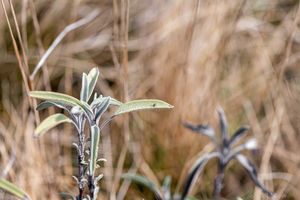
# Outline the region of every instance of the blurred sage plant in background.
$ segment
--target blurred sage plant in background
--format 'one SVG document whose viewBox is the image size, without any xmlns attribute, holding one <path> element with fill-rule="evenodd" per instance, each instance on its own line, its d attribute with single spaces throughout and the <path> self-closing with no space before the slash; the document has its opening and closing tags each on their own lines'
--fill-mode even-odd
<svg viewBox="0 0 300 200">
<path fill-rule="evenodd" d="M 220 195 L 223 184 L 225 170 L 230 161 L 237 160 L 246 170 L 248 174 L 256 186 L 260 188 L 264 193 L 270 197 L 274 196 L 272 192 L 268 191 L 258 179 L 256 169 L 254 165 L 246 156 L 242 154 L 242 151 L 247 150 L 252 150 L 257 149 L 257 143 L 255 138 L 252 138 L 243 143 L 239 145 L 236 145 L 244 135 L 248 132 L 249 128 L 248 126 L 243 126 L 236 130 L 230 138 L 228 131 L 228 127 L 225 115 L 223 109 L 219 108 L 218 111 L 219 121 L 221 133 L 221 141 L 218 141 L 218 139 L 213 128 L 208 125 L 193 125 L 187 122 L 183 123 L 185 127 L 197 133 L 207 136 L 211 141 L 215 147 L 215 151 L 205 154 L 197 159 L 190 170 L 186 181 L 184 187 L 181 199 L 184 200 L 193 186 L 197 178 L 208 161 L 215 158 L 218 159 L 218 171 L 214 182 L 213 199 L 220 199 Z"/>
</svg>

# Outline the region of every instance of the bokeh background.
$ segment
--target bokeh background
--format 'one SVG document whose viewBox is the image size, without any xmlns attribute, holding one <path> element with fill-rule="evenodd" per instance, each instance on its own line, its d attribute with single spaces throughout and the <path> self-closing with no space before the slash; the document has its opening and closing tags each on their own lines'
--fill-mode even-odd
<svg viewBox="0 0 300 200">
<path fill-rule="evenodd" d="M 104 130 L 101 140 L 100 155 L 108 160 L 100 170 L 105 174 L 101 184 L 101 199 L 153 199 L 152 193 L 142 187 L 122 181 L 119 176 L 125 172 L 137 172 L 160 184 L 166 175 L 172 176 L 172 190 L 180 192 L 187 173 L 196 157 L 208 149 L 209 140 L 182 128 L 182 121 L 211 124 L 218 130 L 216 109 L 221 106 L 227 115 L 231 132 L 243 124 L 251 125 L 250 135 L 258 139 L 260 150 L 248 154 L 258 167 L 259 177 L 270 190 L 275 191 L 278 199 L 300 199 L 300 147 L 299 143 L 300 119 L 300 34 L 299 25 L 300 11 L 298 0 L 191 0 L 187 1 L 173 0 L 103 0 L 75 1 L 25 0 L 1 0 L 0 19 L 0 175 L 13 182 L 28 192 L 33 199 L 59 199 L 59 192 L 78 193 L 71 175 L 76 174 L 75 151 L 71 144 L 77 140 L 71 125 L 60 126 L 41 138 L 34 138 L 33 133 L 38 120 L 58 110 L 50 109 L 37 115 L 33 112 L 27 93 L 29 89 L 58 91 L 78 97 L 81 84 L 81 74 L 97 66 L 101 73 L 96 92 L 122 100 L 146 98 L 156 98 L 164 100 L 176 106 L 171 110 L 138 112 L 115 120 Z M 227 170 L 222 194 L 225 199 L 234 199 L 238 196 L 248 199 L 267 199 L 253 184 L 242 168 L 232 163 Z M 65 27 L 89 15 L 96 9 L 100 13 L 90 22 L 68 33 L 60 42 L 33 79 L 29 77 L 41 57 Z M 216 170 L 214 160 L 207 166 L 191 194 L 200 199 L 210 199 Z M 0 199 L 14 199 L 8 195 L 1 193 Z"/>
</svg>

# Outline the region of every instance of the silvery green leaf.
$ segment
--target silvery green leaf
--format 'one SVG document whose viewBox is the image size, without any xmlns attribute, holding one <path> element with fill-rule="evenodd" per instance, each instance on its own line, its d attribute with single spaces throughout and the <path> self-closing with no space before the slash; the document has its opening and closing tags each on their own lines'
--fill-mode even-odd
<svg viewBox="0 0 300 200">
<path fill-rule="evenodd" d="M 78 144 L 74 143 L 71 144 L 76 148 L 76 149 L 79 153 L 80 152 Z"/>
<path fill-rule="evenodd" d="M 95 125 L 91 127 L 91 148 L 89 169 L 90 175 L 93 175 L 96 167 L 97 158 L 98 154 L 98 148 L 100 137 L 100 131 L 97 125 Z"/>
<path fill-rule="evenodd" d="M 144 176 L 139 175 L 135 174 L 127 173 L 122 175 L 122 178 L 128 180 L 135 182 L 144 186 L 151 190 L 155 195 L 157 200 L 162 200 L 164 199 L 162 194 L 157 185 L 153 182 Z"/>
<path fill-rule="evenodd" d="M 97 92 L 95 92 L 94 95 L 93 101 L 95 101 L 97 98 Z"/>
<path fill-rule="evenodd" d="M 97 176 L 94 181 L 94 184 L 97 185 L 99 181 L 103 178 L 103 174 L 101 174 Z"/>
<path fill-rule="evenodd" d="M 82 102 L 79 100 L 73 97 L 68 95 L 55 92 L 41 91 L 31 91 L 29 95 L 32 97 L 45 100 L 52 101 L 60 103 L 71 106 L 80 106 L 85 112 L 90 121 L 93 119 L 93 114 L 89 106 L 86 102 Z"/>
<path fill-rule="evenodd" d="M 164 199 L 165 200 L 171 200 L 171 180 L 172 180 L 171 176 L 167 176 L 166 178 L 165 176 L 162 186 L 162 191 Z"/>
<path fill-rule="evenodd" d="M 110 105 L 119 106 L 123 104 L 123 103 L 111 97 L 109 98 L 111 98 L 110 103 Z"/>
<path fill-rule="evenodd" d="M 113 116 L 115 116 L 130 112 L 139 110 L 152 109 L 168 109 L 173 108 L 173 106 L 161 100 L 151 99 L 142 99 L 140 100 L 135 100 L 124 103 L 120 105 L 116 111 Z"/>
<path fill-rule="evenodd" d="M 183 125 L 187 128 L 195 132 L 205 135 L 205 136 L 209 137 L 210 140 L 215 144 L 217 144 L 217 142 L 215 138 L 215 133 L 213 128 L 208 125 L 196 125 L 196 126 L 191 124 L 187 122 L 184 122 Z"/>
<path fill-rule="evenodd" d="M 97 200 L 97 198 L 99 190 L 99 186 L 96 186 L 94 189 L 93 196 L 93 200 Z"/>
<path fill-rule="evenodd" d="M 59 124 L 67 122 L 70 123 L 72 123 L 72 120 L 65 116 L 66 115 L 60 114 L 53 114 L 45 119 L 39 124 L 35 130 L 35 136 L 39 136 L 45 133 L 45 132 Z"/>
<path fill-rule="evenodd" d="M 85 161 L 82 161 L 81 164 L 83 165 L 87 165 L 89 164 Z"/>
<path fill-rule="evenodd" d="M 71 96 L 64 94 L 55 92 L 45 91 L 32 91 L 28 94 L 32 97 L 40 99 L 53 101 L 64 104 L 72 106 L 76 106 L 77 105 L 81 106 L 82 104 L 79 100 Z"/>
<path fill-rule="evenodd" d="M 76 200 L 76 198 L 70 194 L 63 192 L 61 194 L 60 192 L 60 197 L 61 195 L 62 199 L 66 200 L 71 199 L 72 200 Z"/>
<path fill-rule="evenodd" d="M 72 108 L 69 106 L 65 105 L 65 104 L 53 101 L 44 101 L 40 103 L 36 108 L 36 110 L 40 111 L 41 110 L 45 109 L 52 106 L 55 106 L 62 109 L 69 111 Z"/>
<path fill-rule="evenodd" d="M 28 199 L 28 200 L 30 199 L 28 195 L 21 189 L 17 186 L 10 182 L 6 180 L 1 178 L 0 181 L 0 189 L 10 193 L 16 197 L 20 198 L 21 199 L 25 199 L 23 200 Z"/>
<path fill-rule="evenodd" d="M 88 101 L 89 89 L 88 77 L 87 76 L 85 73 L 83 73 L 82 78 L 82 82 L 80 96 L 80 100 L 86 102 Z"/>
<path fill-rule="evenodd" d="M 102 114 L 107 110 L 110 104 L 110 97 L 104 97 L 102 102 L 95 108 L 96 110 L 95 117 L 97 122 L 100 118 L 101 118 Z"/>
<path fill-rule="evenodd" d="M 94 89 L 97 81 L 98 80 L 99 72 L 98 68 L 94 67 L 96 68 L 94 68 L 89 72 L 87 76 L 88 84 L 88 92 L 87 101 L 89 100 L 91 95 L 92 95 Z"/>
<path fill-rule="evenodd" d="M 250 177 L 257 187 L 258 187 L 266 194 L 270 197 L 274 196 L 273 195 L 273 193 L 268 191 L 258 179 L 257 174 L 256 168 L 255 167 L 249 159 L 248 159 L 244 156 L 240 154 L 236 156 L 236 158 L 239 162 L 246 170 L 248 173 Z"/>
<path fill-rule="evenodd" d="M 100 104 L 101 104 L 103 100 L 103 96 L 101 94 L 100 96 L 93 100 L 93 101 L 90 105 L 91 109 L 95 109 L 95 107 L 96 107 Z"/>
<path fill-rule="evenodd" d="M 90 107 L 93 109 L 98 106 L 98 105 L 102 103 L 102 101 L 107 97 L 103 97 L 101 94 L 98 98 L 94 99 L 95 100 L 91 103 Z M 110 96 L 110 101 L 109 105 L 118 106 L 119 106 L 123 103 L 119 101 L 111 97 Z"/>
<path fill-rule="evenodd" d="M 72 176 L 72 177 L 75 181 L 78 185 L 79 183 L 79 181 L 77 177 L 76 176 Z"/>
<path fill-rule="evenodd" d="M 211 152 L 213 153 L 209 153 L 205 154 L 198 159 L 194 164 L 189 172 L 188 177 L 184 185 L 184 188 L 182 193 L 181 200 L 185 200 L 189 192 L 193 186 L 196 180 L 196 179 L 200 174 L 202 170 L 206 164 L 209 160 L 218 157 L 220 157 L 220 154 L 217 152 Z"/>
<path fill-rule="evenodd" d="M 249 128 L 248 126 L 243 126 L 241 127 L 234 133 L 229 142 L 230 147 L 231 146 L 235 144 L 239 140 L 248 132 Z"/>
<path fill-rule="evenodd" d="M 82 102 L 82 107 L 85 112 L 87 117 L 89 120 L 90 121 L 94 120 L 95 117 L 90 107 L 86 102 Z"/>
<path fill-rule="evenodd" d="M 99 161 L 99 163 L 103 162 L 107 162 L 108 161 L 104 158 L 99 158 L 101 159 L 97 159 L 97 164 Z"/>
</svg>

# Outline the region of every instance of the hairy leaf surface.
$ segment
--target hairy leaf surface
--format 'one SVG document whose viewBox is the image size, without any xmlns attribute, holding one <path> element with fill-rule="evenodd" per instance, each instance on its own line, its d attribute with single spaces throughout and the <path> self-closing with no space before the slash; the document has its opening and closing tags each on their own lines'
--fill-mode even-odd
<svg viewBox="0 0 300 200">
<path fill-rule="evenodd" d="M 86 74 L 84 73 L 83 72 L 82 78 L 82 82 L 80 96 L 80 100 L 86 102 L 88 101 L 89 95 L 88 97 L 89 93 L 89 89 L 88 78 Z"/>
<path fill-rule="evenodd" d="M 90 175 L 93 175 L 96 167 L 98 153 L 98 149 L 100 137 L 100 131 L 97 125 L 95 125 L 91 127 L 91 146 L 90 159 L 90 163 L 89 167 Z"/>
<path fill-rule="evenodd" d="M 99 72 L 98 68 L 94 67 L 96 68 L 94 68 L 89 72 L 87 76 L 88 86 L 87 97 L 87 101 L 89 100 L 92 94 L 99 76 Z"/>
<path fill-rule="evenodd" d="M 124 103 L 120 105 L 114 115 L 115 116 L 126 113 L 139 110 L 152 109 L 168 109 L 173 108 L 173 106 L 161 100 L 151 99 L 143 99 L 139 100 L 135 100 Z"/>
<path fill-rule="evenodd" d="M 50 129 L 60 124 L 65 122 L 72 123 L 72 120 L 64 115 L 59 113 L 58 114 L 54 114 L 48 117 L 39 124 L 35 130 L 35 136 L 39 136 L 43 134 Z"/>
</svg>

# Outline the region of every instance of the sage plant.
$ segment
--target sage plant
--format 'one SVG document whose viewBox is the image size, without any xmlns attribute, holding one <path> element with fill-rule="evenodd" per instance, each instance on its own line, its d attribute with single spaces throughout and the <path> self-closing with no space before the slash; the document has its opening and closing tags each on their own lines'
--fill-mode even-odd
<svg viewBox="0 0 300 200">
<path fill-rule="evenodd" d="M 214 130 L 211 126 L 207 125 L 193 125 L 189 123 L 185 122 L 184 125 L 187 128 L 197 133 L 199 133 L 208 137 L 214 145 L 215 151 L 207 153 L 202 156 L 195 162 L 190 171 L 184 186 L 184 188 L 181 199 L 185 199 L 194 183 L 196 179 L 200 174 L 202 170 L 209 160 L 214 159 L 214 158 L 218 159 L 218 171 L 214 183 L 213 199 L 220 199 L 220 193 L 222 188 L 224 176 L 225 169 L 229 162 L 235 159 L 245 168 L 253 182 L 258 187 L 266 194 L 270 197 L 274 194 L 267 190 L 263 185 L 257 178 L 257 172 L 255 167 L 249 159 L 244 155 L 242 155 L 242 151 L 247 150 L 252 150 L 257 148 L 257 143 L 255 138 L 252 138 L 243 143 L 239 145 L 236 145 L 239 140 L 249 131 L 249 127 L 245 126 L 240 127 L 230 138 L 228 132 L 228 127 L 225 115 L 222 109 L 218 109 L 218 113 L 221 132 L 221 141 L 218 141 Z"/>
<path fill-rule="evenodd" d="M 36 128 L 35 133 L 36 136 L 40 136 L 52 127 L 65 122 L 72 123 L 75 127 L 77 134 L 78 142 L 74 144 L 78 153 L 78 177 L 73 176 L 77 183 L 79 192 L 77 197 L 64 193 L 64 196 L 70 198 L 78 200 L 96 200 L 99 189 L 98 181 L 102 178 L 103 174 L 96 175 L 96 168 L 97 162 L 104 159 L 98 159 L 98 149 L 100 138 L 101 129 L 111 121 L 115 117 L 122 114 L 138 110 L 147 109 L 168 108 L 172 108 L 173 106 L 163 101 L 154 99 L 149 99 L 135 100 L 123 103 L 109 96 L 105 97 L 96 93 L 95 93 L 92 102 L 90 99 L 94 90 L 99 74 L 98 68 L 94 68 L 87 74 L 83 72 L 82 79 L 82 85 L 80 95 L 80 100 L 68 95 L 55 92 L 41 91 L 34 91 L 30 92 L 30 96 L 36 98 L 44 100 L 37 106 L 37 110 L 41 110 L 53 106 L 63 109 L 67 112 L 68 116 L 61 114 L 55 114 L 48 117 Z M 113 115 L 100 124 L 100 119 L 110 106 L 114 106 L 117 107 Z M 91 142 L 89 146 L 87 146 L 85 129 L 85 125 L 89 126 Z M 85 158 L 85 152 L 89 151 L 89 159 Z M 87 188 L 89 192 L 85 195 L 85 188 Z"/>
</svg>

